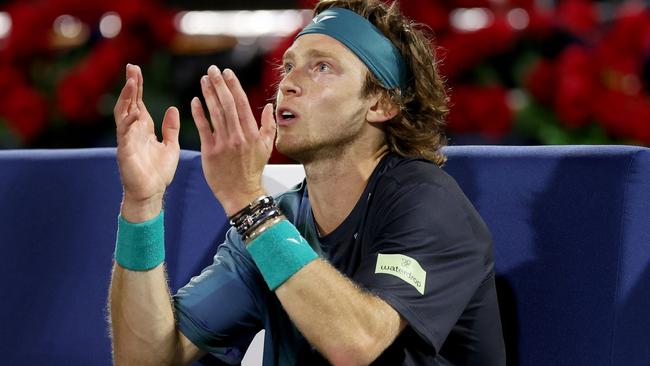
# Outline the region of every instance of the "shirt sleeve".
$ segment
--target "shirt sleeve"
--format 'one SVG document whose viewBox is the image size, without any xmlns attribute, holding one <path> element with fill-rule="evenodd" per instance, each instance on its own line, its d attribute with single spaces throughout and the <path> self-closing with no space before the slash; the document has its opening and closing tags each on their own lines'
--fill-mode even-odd
<svg viewBox="0 0 650 366">
<path fill-rule="evenodd" d="M 220 360 L 229 364 L 239 364 L 248 346 L 257 332 L 262 328 L 261 314 L 262 296 L 266 289 L 252 261 L 243 249 L 243 244 L 232 228 L 227 234 L 225 243 L 219 246 L 212 264 L 204 269 L 201 274 L 193 278 L 173 296 L 173 301 L 179 330 L 199 348 L 211 354 Z"/>
<path fill-rule="evenodd" d="M 438 352 L 447 337 L 489 271 L 491 242 L 489 232 L 476 212 L 459 188 L 453 189 L 429 183 L 398 188 L 389 195 L 375 197 L 377 219 L 373 231 L 377 233 L 365 253 L 358 269 L 353 276 L 353 280 L 388 303 L 405 318 L 411 327 Z"/>
</svg>

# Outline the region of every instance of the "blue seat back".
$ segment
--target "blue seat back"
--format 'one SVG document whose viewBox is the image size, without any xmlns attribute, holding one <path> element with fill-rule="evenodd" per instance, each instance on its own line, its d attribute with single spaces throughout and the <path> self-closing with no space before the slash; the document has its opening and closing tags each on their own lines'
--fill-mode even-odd
<svg viewBox="0 0 650 366">
<path fill-rule="evenodd" d="M 510 366 L 650 365 L 650 154 L 650 149 L 625 146 L 571 146 L 565 147 L 446 147 L 449 160 L 444 169 L 454 176 L 487 223 L 493 235 L 498 287 Z M 110 341 L 106 324 L 106 305 L 117 218 L 122 193 L 114 149 L 61 150 L 0 151 L 0 276 L 3 296 L 0 305 L 0 352 L 6 365 L 111 365 Z M 182 151 L 179 168 L 165 198 L 167 267 L 173 292 L 212 260 L 216 246 L 220 244 L 228 224 L 221 208 L 204 181 L 198 152 Z"/>
</svg>

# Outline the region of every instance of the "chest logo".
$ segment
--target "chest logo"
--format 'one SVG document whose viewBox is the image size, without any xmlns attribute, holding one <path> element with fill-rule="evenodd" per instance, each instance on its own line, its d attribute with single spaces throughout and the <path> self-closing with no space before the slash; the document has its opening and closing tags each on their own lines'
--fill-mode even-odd
<svg viewBox="0 0 650 366">
<path fill-rule="evenodd" d="M 377 259 L 375 273 L 389 274 L 397 277 L 410 284 L 419 292 L 424 295 L 426 280 L 426 272 L 415 259 L 401 254 L 385 254 L 379 253 Z"/>
</svg>

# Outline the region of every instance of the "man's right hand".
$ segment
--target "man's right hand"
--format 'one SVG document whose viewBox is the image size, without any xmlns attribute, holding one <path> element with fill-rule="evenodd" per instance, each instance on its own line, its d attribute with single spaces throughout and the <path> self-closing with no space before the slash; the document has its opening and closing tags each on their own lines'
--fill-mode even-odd
<svg viewBox="0 0 650 366">
<path fill-rule="evenodd" d="M 158 215 L 162 207 L 162 199 L 166 188 L 171 182 L 178 164 L 180 152 L 178 140 L 180 125 L 179 111 L 174 107 L 170 107 L 166 112 L 163 120 L 162 129 L 163 141 L 159 142 L 155 134 L 154 123 L 143 102 L 143 79 L 140 67 L 129 64 L 126 67 L 126 82 L 124 86 L 114 109 L 114 114 L 117 131 L 117 158 L 124 191 L 121 213 L 124 219 L 131 222 L 142 222 L 150 219 Z"/>
</svg>

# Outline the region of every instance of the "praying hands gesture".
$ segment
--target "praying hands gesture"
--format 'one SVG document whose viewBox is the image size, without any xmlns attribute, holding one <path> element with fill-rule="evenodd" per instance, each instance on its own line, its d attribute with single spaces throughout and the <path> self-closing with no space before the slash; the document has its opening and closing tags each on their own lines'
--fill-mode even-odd
<svg viewBox="0 0 650 366">
<path fill-rule="evenodd" d="M 261 129 L 257 124 L 246 95 L 232 70 L 227 69 L 222 72 L 214 65 L 208 69 L 208 74 L 201 78 L 201 86 L 209 114 L 209 120 L 206 116 L 199 98 L 193 98 L 191 105 L 192 114 L 200 136 L 202 164 L 206 181 L 224 209 L 227 215 L 231 216 L 256 198 L 265 194 L 261 184 L 262 171 L 271 155 L 276 131 L 276 124 L 271 103 L 266 105 L 261 114 Z"/>
<path fill-rule="evenodd" d="M 205 114 L 202 104 L 198 98 L 193 99 L 191 105 L 192 114 L 200 136 L 202 165 L 207 182 L 228 215 L 232 215 L 259 196 L 264 194 L 261 184 L 262 171 L 272 152 L 276 129 L 272 104 L 266 105 L 262 113 L 260 129 L 255 120 L 246 95 L 234 73 L 227 69 L 222 74 L 216 66 L 210 66 L 207 74 L 201 78 L 201 86 L 209 114 L 209 119 Z M 165 189 L 171 182 L 178 164 L 180 152 L 178 137 L 180 126 L 179 111 L 174 107 L 170 107 L 164 116 L 162 128 L 163 141 L 159 141 L 155 134 L 154 123 L 143 102 L 143 79 L 140 67 L 133 65 L 126 65 L 126 82 L 114 109 L 117 132 L 117 156 L 124 192 L 122 215 L 127 221 L 140 222 L 153 218 L 160 212 Z"/>
<path fill-rule="evenodd" d="M 121 213 L 125 220 L 132 222 L 142 222 L 157 216 L 162 207 L 162 199 L 166 188 L 171 182 L 178 164 L 180 152 L 178 138 L 180 125 L 179 112 L 175 107 L 170 107 L 166 112 L 163 120 L 162 129 L 163 141 L 159 141 L 155 134 L 154 123 L 143 102 L 143 79 L 141 71 L 138 66 L 127 64 L 126 69 L 126 82 L 124 86 L 114 109 L 114 114 L 117 132 L 117 157 L 124 193 Z"/>
</svg>

